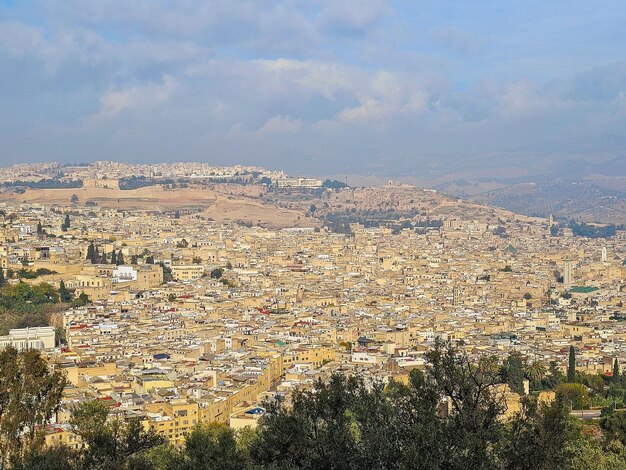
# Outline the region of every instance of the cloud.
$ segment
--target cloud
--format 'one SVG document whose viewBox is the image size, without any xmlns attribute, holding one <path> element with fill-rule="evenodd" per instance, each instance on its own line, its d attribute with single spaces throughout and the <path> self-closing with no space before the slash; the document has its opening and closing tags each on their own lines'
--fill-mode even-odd
<svg viewBox="0 0 626 470">
<path fill-rule="evenodd" d="M 300 119 L 296 119 L 286 116 L 279 115 L 269 118 L 257 132 L 260 135 L 265 135 L 289 133 L 296 132 L 302 129 L 303 124 Z"/>
<path fill-rule="evenodd" d="M 480 39 L 479 37 L 472 33 L 463 29 L 453 26 L 439 26 L 431 31 L 431 38 L 438 43 L 445 47 L 460 53 L 467 54 L 473 54 L 479 52 L 486 42 Z"/>
<path fill-rule="evenodd" d="M 544 153 L 571 138 L 599 139 L 605 132 L 623 135 L 626 124 L 626 66 L 621 57 L 602 51 L 602 57 L 570 55 L 543 46 L 524 50 L 534 44 L 523 30 L 527 17 L 506 28 L 489 11 L 467 7 L 471 13 L 443 15 L 432 4 L 373 0 L 278 0 L 233 2 L 229 0 L 182 0 L 174 4 L 165 0 L 65 0 L 36 0 L 37 9 L 22 2 L 0 7 L 0 69 L 12 72 L 0 74 L 0 160 L 83 159 L 107 158 L 133 160 L 204 159 L 223 163 L 245 161 L 304 173 L 323 163 L 324 168 L 401 171 L 415 167 L 457 165 L 482 154 L 510 156 L 522 148 Z M 563 29 L 576 22 L 569 9 Z M 607 29 L 613 37 L 616 43 L 621 30 Z M 471 15 L 481 15 L 479 27 Z"/>
<path fill-rule="evenodd" d="M 135 85 L 124 89 L 112 91 L 107 91 L 100 99 L 101 107 L 99 113 L 100 116 L 109 117 L 126 110 L 139 110 L 153 107 L 168 100 L 175 89 L 175 84 L 172 78 L 165 75 L 160 83 L 152 83 L 139 86 Z"/>
<path fill-rule="evenodd" d="M 322 24 L 328 29 L 333 30 L 342 34 L 359 35 L 364 35 L 371 31 L 372 28 L 380 24 L 384 18 L 391 14 L 392 9 L 388 3 L 382 0 L 334 0 L 326 3 L 327 5 L 320 15 Z"/>
</svg>

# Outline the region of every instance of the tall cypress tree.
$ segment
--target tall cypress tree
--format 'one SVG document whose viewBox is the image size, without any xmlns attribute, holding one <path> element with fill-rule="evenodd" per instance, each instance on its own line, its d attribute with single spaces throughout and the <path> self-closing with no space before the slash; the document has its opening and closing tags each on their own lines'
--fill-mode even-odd
<svg viewBox="0 0 626 470">
<path fill-rule="evenodd" d="M 117 255 L 115 249 L 114 249 L 111 254 L 111 264 L 117 264 Z"/>
<path fill-rule="evenodd" d="M 37 228 L 37 235 L 43 235 L 43 228 L 41 222 L 42 221 L 38 221 Z"/>
<path fill-rule="evenodd" d="M 576 374 L 576 363 L 575 350 L 573 346 L 573 345 L 570 346 L 569 355 L 569 360 L 567 373 L 567 377 L 568 383 L 573 383 L 575 382 Z"/>
<path fill-rule="evenodd" d="M 71 226 L 69 214 L 66 213 L 64 221 L 61 227 L 62 231 L 66 231 Z"/>
<path fill-rule="evenodd" d="M 613 369 L 612 381 L 616 383 L 620 381 L 620 370 L 619 359 L 615 358 L 614 362 Z"/>
<path fill-rule="evenodd" d="M 118 254 L 117 261 L 116 265 L 120 265 L 124 264 L 124 257 L 122 251 L 120 250 Z"/>
<path fill-rule="evenodd" d="M 0 287 L 4 286 L 6 282 L 6 280 L 4 275 L 4 271 L 1 267 L 0 269 Z"/>
<path fill-rule="evenodd" d="M 67 303 L 71 301 L 72 299 L 72 295 L 67 289 L 63 280 L 61 280 L 59 288 L 59 297 L 61 301 L 62 302 Z"/>
<path fill-rule="evenodd" d="M 97 260 L 97 255 L 94 243 L 92 241 L 89 246 L 88 246 L 86 258 L 87 260 L 91 261 L 92 264 L 96 264 Z"/>
</svg>

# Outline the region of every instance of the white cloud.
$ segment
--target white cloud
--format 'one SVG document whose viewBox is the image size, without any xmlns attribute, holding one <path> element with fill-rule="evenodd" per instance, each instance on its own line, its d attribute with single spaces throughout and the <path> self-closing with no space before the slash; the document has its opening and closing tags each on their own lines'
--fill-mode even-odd
<svg viewBox="0 0 626 470">
<path fill-rule="evenodd" d="M 292 133 L 301 130 L 303 125 L 302 120 L 286 116 L 279 115 L 269 118 L 257 132 L 260 135 L 268 135 L 275 134 Z"/>
<path fill-rule="evenodd" d="M 175 89 L 175 84 L 173 79 L 168 76 L 164 76 L 161 83 L 153 83 L 131 86 L 125 89 L 108 91 L 101 96 L 100 101 L 100 106 L 99 116 L 111 117 L 123 111 L 132 110 L 139 110 L 147 108 L 151 108 L 168 100 Z"/>
</svg>

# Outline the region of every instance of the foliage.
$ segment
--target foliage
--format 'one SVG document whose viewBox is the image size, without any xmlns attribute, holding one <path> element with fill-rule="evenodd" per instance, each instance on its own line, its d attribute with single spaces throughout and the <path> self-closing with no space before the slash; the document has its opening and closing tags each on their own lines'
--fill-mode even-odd
<svg viewBox="0 0 626 470">
<path fill-rule="evenodd" d="M 144 176 L 129 176 L 131 177 L 119 178 L 119 188 L 122 190 L 131 190 L 140 188 L 145 187 L 159 185 L 171 185 L 176 183 L 176 180 L 172 179 L 160 179 L 148 178 Z"/>
<path fill-rule="evenodd" d="M 590 405 L 590 401 L 588 391 L 585 385 L 578 383 L 564 383 L 558 385 L 555 390 L 558 397 L 574 409 L 587 409 Z"/>
<path fill-rule="evenodd" d="M 71 226 L 71 222 L 69 214 L 66 214 L 64 220 L 63 224 L 61 226 L 62 231 L 67 231 Z"/>
<path fill-rule="evenodd" d="M 523 358 L 513 352 L 502 365 L 494 356 L 473 360 L 450 345 L 439 341 L 426 356 L 428 363 L 426 371 L 412 370 L 407 382 L 366 382 L 362 377 L 334 374 L 326 381 L 317 381 L 311 390 L 301 389 L 294 392 L 288 405 L 280 397 L 269 402 L 256 430 L 235 431 L 220 423 L 197 423 L 185 437 L 185 443 L 180 449 L 167 444 L 152 431 L 146 431 L 139 421 L 111 417 L 107 405 L 97 401 L 80 404 L 73 413 L 71 424 L 85 444 L 77 454 L 62 448 L 42 449 L 35 447 L 22 458 L 23 468 L 195 470 L 200 469 L 385 469 L 464 470 L 468 469 L 511 470 L 603 469 L 626 468 L 626 454 L 623 443 L 626 432 L 626 414 L 607 411 L 600 422 L 604 439 L 588 437 L 580 423 L 569 414 L 569 399 L 579 399 L 588 389 L 580 383 L 557 385 L 557 400 L 548 404 L 539 404 L 530 397 L 523 399 L 521 412 L 503 421 L 504 403 L 499 392 L 503 371 L 510 377 L 518 378 L 518 369 L 537 382 L 548 380 L 562 381 L 555 363 L 547 374 L 543 365 L 536 362 L 527 365 Z"/>
<path fill-rule="evenodd" d="M 57 409 L 66 381 L 64 375 L 59 371 L 53 371 L 49 369 L 45 361 L 37 351 L 32 350 L 20 352 L 11 347 L 6 347 L 0 354 L 0 452 L 2 456 L 3 469 L 7 459 L 19 459 L 27 448 L 36 446 L 40 443 L 38 439 L 38 432 L 41 427 L 49 422 L 53 414 Z"/>
<path fill-rule="evenodd" d="M 109 410 L 108 406 L 98 401 L 82 402 L 73 412 L 70 422 L 73 432 L 79 436 L 84 444 L 78 464 L 78 468 L 85 469 L 123 469 L 130 459 L 144 451 L 164 443 L 164 439 L 153 431 L 145 431 L 141 421 L 137 419 L 131 419 L 125 422 L 121 417 L 108 418 Z"/>
<path fill-rule="evenodd" d="M 39 268 L 35 271 L 29 270 L 22 268 L 17 273 L 17 277 L 23 279 L 34 279 L 41 276 L 53 274 L 57 272 L 46 268 Z"/>
<path fill-rule="evenodd" d="M 57 178 L 53 178 L 49 179 L 42 179 L 38 181 L 22 181 L 18 180 L 9 182 L 2 183 L 1 186 L 10 187 L 22 187 L 34 189 L 68 189 L 79 188 L 83 186 L 82 180 L 67 180 L 63 181 Z"/>
<path fill-rule="evenodd" d="M 225 271 L 221 268 L 214 268 L 210 273 L 210 278 L 215 279 L 220 279 L 222 276 L 224 272 Z"/>
<path fill-rule="evenodd" d="M 608 238 L 613 237 L 616 233 L 617 227 L 614 225 L 599 226 L 583 223 L 578 223 L 572 220 L 569 224 L 569 226 L 572 230 L 574 235 L 583 237 L 592 238 Z"/>
<path fill-rule="evenodd" d="M 501 374 L 503 381 L 509 385 L 513 391 L 521 395 L 524 395 L 524 387 L 523 383 L 525 376 L 526 365 L 523 356 L 518 352 L 514 351 L 509 354 L 505 361 L 501 370 Z"/>
<path fill-rule="evenodd" d="M 572 384 L 575 380 L 576 374 L 576 359 L 574 346 L 570 346 L 569 351 L 569 356 L 567 374 L 567 381 Z"/>
<path fill-rule="evenodd" d="M 344 182 L 339 181 L 337 180 L 333 180 L 327 179 L 323 182 L 322 186 L 325 188 L 336 189 L 341 189 L 349 186 Z"/>
</svg>

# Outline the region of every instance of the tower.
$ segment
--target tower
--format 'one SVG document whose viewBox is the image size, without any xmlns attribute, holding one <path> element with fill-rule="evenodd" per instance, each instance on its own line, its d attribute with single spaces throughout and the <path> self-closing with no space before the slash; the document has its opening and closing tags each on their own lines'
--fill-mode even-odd
<svg viewBox="0 0 626 470">
<path fill-rule="evenodd" d="M 457 286 L 456 285 L 453 289 L 453 301 L 452 303 L 454 307 L 460 306 L 462 302 L 462 292 L 461 287 Z"/>
<path fill-rule="evenodd" d="M 564 265 L 563 282 L 564 286 L 567 288 L 571 287 L 572 283 L 572 262 L 570 261 L 566 261 Z"/>
<path fill-rule="evenodd" d="M 601 253 L 601 259 L 602 263 L 606 263 L 607 261 L 607 248 L 605 247 L 603 247 Z"/>
</svg>

